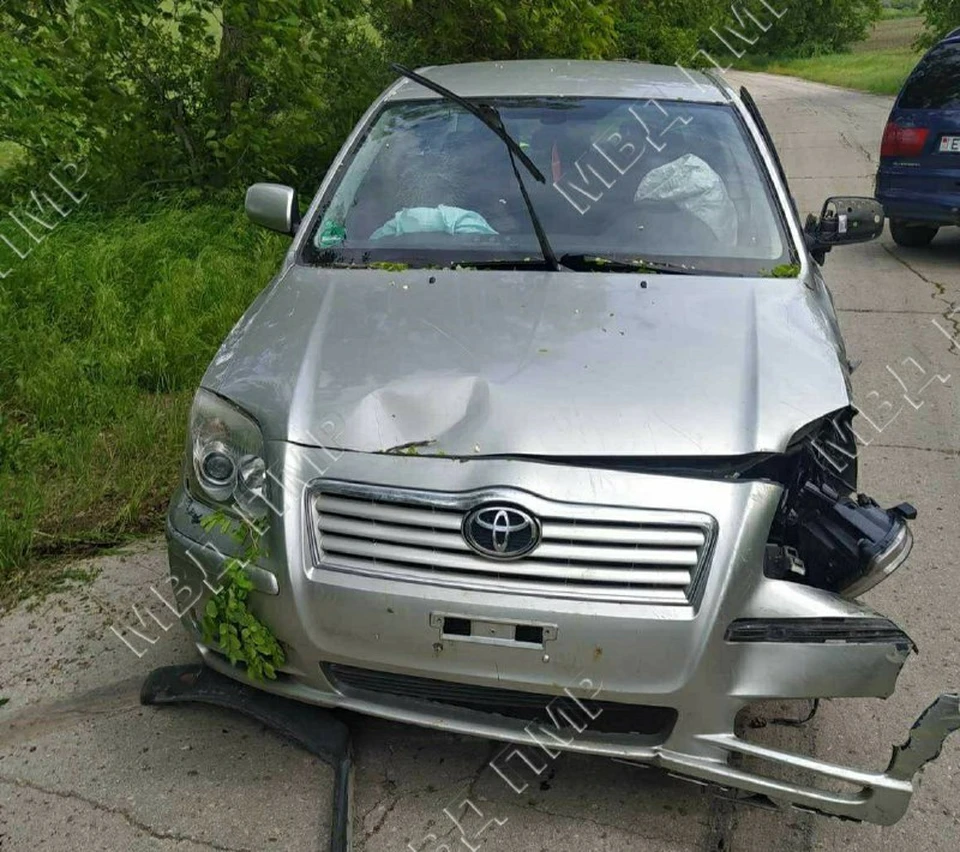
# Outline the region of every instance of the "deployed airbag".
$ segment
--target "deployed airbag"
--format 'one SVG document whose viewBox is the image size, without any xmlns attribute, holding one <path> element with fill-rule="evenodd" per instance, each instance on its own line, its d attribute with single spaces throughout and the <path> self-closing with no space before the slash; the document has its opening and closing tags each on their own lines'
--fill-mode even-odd
<svg viewBox="0 0 960 852">
<path fill-rule="evenodd" d="M 640 183 L 634 199 L 637 204 L 646 201 L 670 201 L 695 216 L 708 226 L 719 242 L 725 245 L 735 245 L 738 237 L 738 223 L 736 210 L 720 175 L 705 161 L 693 154 L 688 154 L 651 170 Z"/>
<path fill-rule="evenodd" d="M 427 207 L 405 208 L 396 213 L 390 220 L 372 233 L 370 239 L 374 240 L 411 233 L 439 232 L 454 235 L 468 234 L 497 235 L 497 233 L 479 213 L 461 208 L 441 205 L 437 207 Z"/>
</svg>

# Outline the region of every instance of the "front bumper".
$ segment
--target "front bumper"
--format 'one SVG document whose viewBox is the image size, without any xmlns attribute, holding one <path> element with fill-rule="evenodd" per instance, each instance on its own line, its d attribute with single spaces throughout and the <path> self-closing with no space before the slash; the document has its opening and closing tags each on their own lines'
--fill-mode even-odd
<svg viewBox="0 0 960 852">
<path fill-rule="evenodd" d="M 734 718 L 748 702 L 764 699 L 889 696 L 912 646 L 904 634 L 863 606 L 826 592 L 765 578 L 761 568 L 767 533 L 780 498 L 779 486 L 753 482 L 714 482 L 489 459 L 470 461 L 328 452 L 277 443 L 269 446 L 271 469 L 283 470 L 282 520 L 270 528 L 267 558 L 250 572 L 258 588 L 256 610 L 286 646 L 289 658 L 278 680 L 256 686 L 297 700 L 514 743 L 495 760 L 494 768 L 519 790 L 532 781 L 545 756 L 559 750 L 586 752 L 656 765 L 680 775 L 745 791 L 750 795 L 851 819 L 888 824 L 900 819 L 909 804 L 914 773 L 937 754 L 946 735 L 960 725 L 957 696 L 943 696 L 924 715 L 885 773 L 863 772 L 752 744 L 734 734 Z M 414 582 L 316 564 L 302 509 L 307 485 L 334 465 L 338 480 L 456 493 L 503 484 L 554 500 L 620 507 L 649 507 L 705 513 L 716 520 L 717 533 L 701 594 L 687 604 L 623 603 Z M 181 491 L 171 505 L 168 530 L 171 569 L 180 589 L 213 586 L 230 542 L 209 540 L 198 524 L 206 510 Z M 342 682 L 330 673 L 338 668 L 449 687 L 451 696 L 510 690 L 543 702 L 536 720 L 479 710 L 472 704 Z M 623 733 L 604 729 L 599 705 L 668 709 L 674 713 L 669 725 Z M 737 767 L 738 754 L 781 768 L 804 770 L 854 787 L 843 793 L 783 781 Z M 769 641 L 730 638 L 732 623 L 833 625 L 832 639 L 812 630 L 808 639 L 788 631 Z M 494 640 L 444 633 L 446 615 L 491 626 Z M 507 642 L 497 625 L 541 625 L 540 641 Z M 244 674 L 201 643 L 203 658 L 212 667 L 242 681 Z M 880 624 L 879 632 L 854 629 Z"/>
</svg>

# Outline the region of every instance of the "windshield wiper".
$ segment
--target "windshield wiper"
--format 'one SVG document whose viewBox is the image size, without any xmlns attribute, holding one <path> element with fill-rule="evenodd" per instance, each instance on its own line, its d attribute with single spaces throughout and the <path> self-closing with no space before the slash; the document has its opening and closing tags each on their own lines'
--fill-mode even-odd
<svg viewBox="0 0 960 852">
<path fill-rule="evenodd" d="M 498 110 L 488 104 L 478 105 L 463 98 L 450 90 L 419 74 L 397 63 L 392 63 L 391 68 L 401 75 L 461 106 L 475 116 L 495 133 L 506 145 L 510 158 L 511 165 L 515 175 L 544 259 L 551 270 L 559 271 L 563 268 L 550 244 L 545 231 L 529 196 L 516 162 L 517 158 L 537 181 L 546 184 L 546 178 L 507 131 Z"/>
<path fill-rule="evenodd" d="M 715 274 L 678 264 L 656 261 L 649 261 L 641 259 L 631 260 L 619 260 L 586 254 L 565 254 L 559 259 L 562 265 L 578 271 L 604 271 L 615 272 L 690 275 Z"/>
</svg>

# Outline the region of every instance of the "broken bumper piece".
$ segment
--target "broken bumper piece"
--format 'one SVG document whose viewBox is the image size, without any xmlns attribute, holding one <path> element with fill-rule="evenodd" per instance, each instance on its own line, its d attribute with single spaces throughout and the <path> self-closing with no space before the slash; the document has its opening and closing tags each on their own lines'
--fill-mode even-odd
<svg viewBox="0 0 960 852">
<path fill-rule="evenodd" d="M 370 700 L 373 695 L 324 693 L 287 678 L 254 685 L 263 690 L 305 702 L 462 734 L 510 742 L 489 764 L 518 794 L 537 781 L 552 759 L 564 751 L 592 754 L 662 769 L 685 780 L 739 792 L 734 798 L 745 803 L 770 807 L 787 806 L 849 820 L 885 825 L 895 824 L 906 812 L 923 767 L 938 756 L 948 735 L 960 728 L 960 694 L 943 694 L 916 720 L 904 745 L 895 748 L 886 772 L 864 771 L 749 742 L 731 734 L 692 735 L 689 749 L 680 750 L 662 745 L 649 745 L 636 736 L 610 735 L 592 731 L 588 725 L 567 740 L 559 738 L 530 723 L 500 715 L 399 698 Z M 745 757 L 779 770 L 780 774 L 801 771 L 822 777 L 827 783 L 823 788 L 790 782 L 732 765 L 731 758 Z M 210 649 L 197 645 L 205 664 L 238 680 L 247 681 L 245 674 Z M 846 792 L 834 792 L 826 786 L 847 786 Z"/>
<path fill-rule="evenodd" d="M 724 763 L 715 763 L 677 753 L 661 753 L 657 764 L 682 777 L 738 790 L 747 794 L 741 800 L 762 805 L 787 805 L 845 819 L 887 825 L 897 822 L 905 813 L 923 767 L 938 757 L 947 736 L 960 728 L 960 694 L 942 694 L 916 721 L 905 744 L 895 748 L 888 769 L 882 773 L 863 771 L 769 748 L 742 740 L 734 735 L 705 736 L 700 739 L 726 751 L 729 756 L 740 755 L 771 764 L 809 772 L 849 787 L 849 792 L 837 792 L 782 781 L 738 769 Z"/>
</svg>

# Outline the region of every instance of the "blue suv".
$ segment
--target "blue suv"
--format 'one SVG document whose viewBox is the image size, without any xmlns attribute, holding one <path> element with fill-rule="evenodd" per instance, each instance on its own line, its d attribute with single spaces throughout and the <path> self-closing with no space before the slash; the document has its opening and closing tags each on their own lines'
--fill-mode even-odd
<svg viewBox="0 0 960 852">
<path fill-rule="evenodd" d="M 960 225 L 960 29 L 953 32 L 928 52 L 908 79 L 897 99 L 884 133 L 875 195 L 883 205 L 890 224 L 893 238 L 900 246 L 917 247 L 929 245 L 942 226 Z"/>
</svg>

